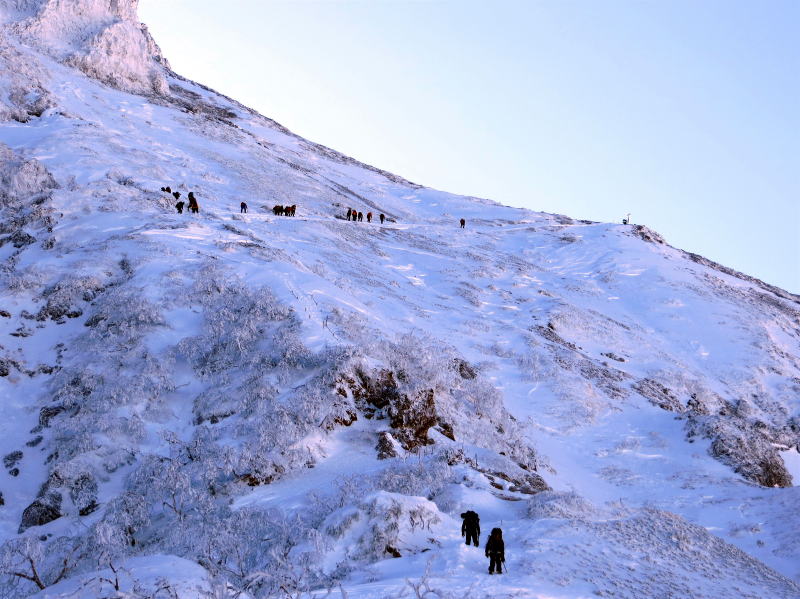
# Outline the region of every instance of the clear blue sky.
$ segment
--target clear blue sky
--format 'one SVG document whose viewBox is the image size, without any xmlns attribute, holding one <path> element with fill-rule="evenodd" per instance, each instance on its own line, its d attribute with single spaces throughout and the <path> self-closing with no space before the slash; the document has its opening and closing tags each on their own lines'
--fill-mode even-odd
<svg viewBox="0 0 800 599">
<path fill-rule="evenodd" d="M 655 228 L 674 244 L 793 291 L 800 292 L 800 1 L 796 0 L 531 1 L 402 1 L 140 0 L 140 13 L 176 71 L 249 105 L 301 135 L 422 184 L 448 191 L 491 198 L 506 204 L 596 220 L 617 221 L 630 211 L 633 221 Z"/>
</svg>

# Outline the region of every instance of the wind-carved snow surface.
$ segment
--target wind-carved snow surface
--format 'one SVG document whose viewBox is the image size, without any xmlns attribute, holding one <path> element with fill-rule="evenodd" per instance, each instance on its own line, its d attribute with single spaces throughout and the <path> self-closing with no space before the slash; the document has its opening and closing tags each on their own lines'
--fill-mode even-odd
<svg viewBox="0 0 800 599">
<path fill-rule="evenodd" d="M 4 2 L 0 79 L 0 453 L 0 595 L 49 597 L 147 596 L 214 597 L 428 597 L 619 597 L 794 598 L 800 596 L 798 493 L 792 449 L 800 444 L 800 298 L 670 245 L 648 228 L 579 221 L 430 190 L 307 141 L 235 102 L 161 68 L 155 45 L 128 66 L 113 43 L 103 55 L 110 79 L 68 57 L 90 54 L 98 35 L 120 24 L 138 41 L 135 3 L 52 2 Z M 504 530 L 508 573 L 488 578 L 482 549 L 463 546 L 459 514 L 469 509 L 481 513 L 482 541 L 495 525 Z M 177 214 L 163 185 L 199 196 L 200 215 Z M 388 217 L 384 224 L 344 221 L 348 207 Z M 150 67 L 163 76 L 170 94 L 152 94 Z M 274 216 L 273 205 L 298 205 L 295 218 Z"/>
</svg>

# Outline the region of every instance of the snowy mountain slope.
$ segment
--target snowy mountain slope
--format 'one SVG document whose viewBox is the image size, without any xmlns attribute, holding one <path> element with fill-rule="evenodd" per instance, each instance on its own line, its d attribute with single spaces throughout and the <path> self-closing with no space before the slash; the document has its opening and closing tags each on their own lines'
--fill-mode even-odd
<svg viewBox="0 0 800 599">
<path fill-rule="evenodd" d="M 95 572 L 125 563 L 140 595 L 168 585 L 182 597 L 246 589 L 251 596 L 293 596 L 335 584 L 352 597 L 412 596 L 414 584 L 429 584 L 439 595 L 554 597 L 799 597 L 797 493 L 788 469 L 800 444 L 800 298 L 670 247 L 648 229 L 572 220 L 429 190 L 304 140 L 221 95 L 169 72 L 155 50 L 123 56 L 96 33 L 119 22 L 136 32 L 135 3 L 87 2 L 78 20 L 63 2 L 4 2 L 0 199 L 2 203 L 0 365 L 3 404 L 0 530 L 7 596 L 25 596 L 38 590 L 27 557 L 33 558 L 42 586 L 68 576 L 41 596 L 97 595 L 112 590 Z M 481 551 L 460 546 L 458 513 L 470 508 L 480 511 L 485 531 L 502 524 L 506 535 L 509 574 L 486 580 Z M 200 215 L 176 214 L 163 185 L 199 195 Z M 90 56 L 103 46 L 116 79 L 72 60 L 64 48 Z M 384 226 L 343 220 L 347 207 L 390 217 Z M 273 216 L 273 204 L 298 204 L 296 218 Z M 151 71 L 167 85 L 130 87 Z M 50 34 L 30 39 L 31 23 Z"/>
</svg>

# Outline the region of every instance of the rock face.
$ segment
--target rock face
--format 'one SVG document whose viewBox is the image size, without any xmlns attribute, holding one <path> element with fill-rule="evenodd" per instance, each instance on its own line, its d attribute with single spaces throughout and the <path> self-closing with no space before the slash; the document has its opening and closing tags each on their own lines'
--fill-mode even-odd
<svg viewBox="0 0 800 599">
<path fill-rule="evenodd" d="M 35 500 L 24 510 L 18 532 L 21 533 L 27 529 L 34 526 L 40 526 L 48 523 L 61 517 L 61 508 L 62 498 L 59 493 L 51 492 Z"/>
<path fill-rule="evenodd" d="M 170 68 L 145 26 L 138 21 L 137 12 L 138 0 L 1 0 L 0 4 L 1 14 L 5 14 L 5 26 L 22 40 L 66 64 L 76 67 L 88 75 L 116 88 L 135 93 L 165 95 L 169 92 L 164 70 Z"/>
</svg>

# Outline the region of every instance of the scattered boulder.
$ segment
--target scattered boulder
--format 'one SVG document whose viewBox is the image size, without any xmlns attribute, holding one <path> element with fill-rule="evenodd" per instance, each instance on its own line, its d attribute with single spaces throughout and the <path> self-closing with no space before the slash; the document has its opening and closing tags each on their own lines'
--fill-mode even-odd
<svg viewBox="0 0 800 599">
<path fill-rule="evenodd" d="M 44 428 L 48 427 L 50 422 L 52 418 L 64 411 L 65 411 L 65 407 L 62 405 L 53 405 L 51 406 L 46 406 L 40 409 L 39 420 L 39 426 Z"/>
<path fill-rule="evenodd" d="M 29 528 L 35 526 L 41 526 L 59 518 L 62 516 L 61 510 L 62 498 L 61 494 L 57 492 L 50 492 L 36 499 L 24 510 L 18 532 L 20 534 Z"/>
<path fill-rule="evenodd" d="M 31 447 L 36 447 L 43 440 L 43 436 L 41 435 L 37 435 L 37 436 L 27 442 L 26 441 L 26 446 Z"/>
<path fill-rule="evenodd" d="M 460 359 L 456 359 L 455 361 L 458 372 L 461 377 L 468 380 L 472 380 L 477 377 L 477 373 L 475 369 L 467 362 Z"/>
<path fill-rule="evenodd" d="M 634 225 L 632 229 L 634 235 L 649 243 L 665 244 L 666 242 L 664 238 L 659 234 L 643 225 Z"/>
<path fill-rule="evenodd" d="M 626 362 L 626 359 L 622 357 L 617 355 L 613 352 L 605 352 L 600 355 L 602 355 L 615 361 L 623 363 Z"/>
<path fill-rule="evenodd" d="M 665 410 L 680 413 L 684 411 L 684 407 L 671 390 L 653 379 L 645 378 L 636 382 L 633 387 L 637 392 L 649 400 L 652 404 Z"/>
<path fill-rule="evenodd" d="M 551 490 L 551 488 L 539 474 L 535 473 L 530 473 L 509 488 L 510 491 L 524 494 L 533 495 L 542 492 Z"/>
<path fill-rule="evenodd" d="M 0 245 L 4 245 L 6 243 L 12 243 L 14 247 L 19 249 L 36 242 L 36 238 L 22 230 L 17 230 L 9 236 L 1 240 L 0 241 Z"/>
<path fill-rule="evenodd" d="M 3 461 L 4 467 L 8 470 L 14 468 L 17 464 L 23 457 L 23 451 L 16 450 L 4 456 Z"/>
<path fill-rule="evenodd" d="M 402 448 L 396 439 L 387 431 L 382 431 L 379 435 L 378 441 L 376 445 L 377 457 L 382 460 L 401 456 Z"/>
<path fill-rule="evenodd" d="M 710 449 L 711 455 L 729 465 L 737 472 L 749 480 L 766 487 L 792 487 L 792 479 L 776 449 L 769 443 L 763 443 L 760 438 L 743 434 L 731 434 L 715 438 L 712 442 Z"/>
</svg>

